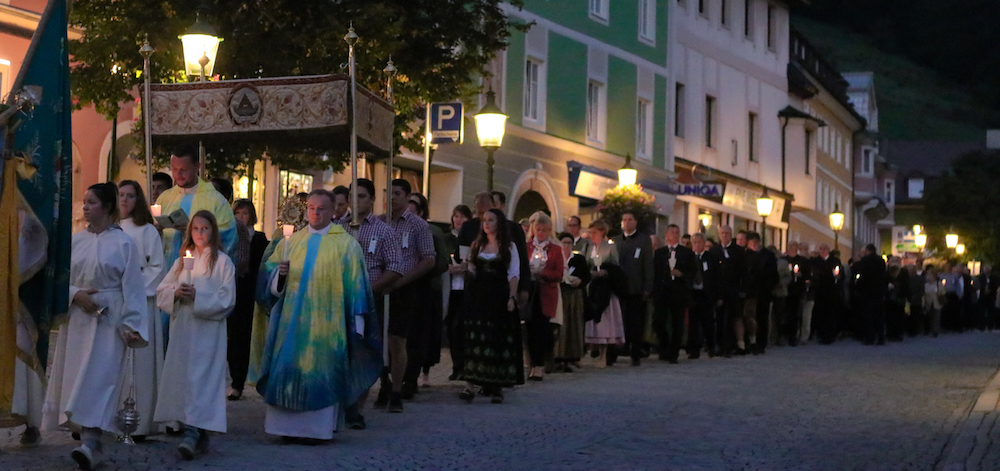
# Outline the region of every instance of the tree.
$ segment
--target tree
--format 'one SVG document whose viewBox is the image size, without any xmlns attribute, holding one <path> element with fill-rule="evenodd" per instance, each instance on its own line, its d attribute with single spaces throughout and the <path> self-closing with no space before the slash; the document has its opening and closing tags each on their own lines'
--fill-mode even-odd
<svg viewBox="0 0 1000 471">
<path fill-rule="evenodd" d="M 944 249 L 944 234 L 952 229 L 959 234 L 969 257 L 991 261 L 1000 261 L 1000 194 L 995 183 L 1000 180 L 1000 151 L 977 151 L 962 156 L 954 160 L 944 175 L 927 183 L 923 196 L 925 216 L 928 225 L 932 230 L 927 245 Z"/>
<path fill-rule="evenodd" d="M 131 94 L 141 82 L 142 60 L 137 51 L 145 33 L 156 50 L 151 59 L 152 83 L 185 81 L 179 35 L 194 23 L 198 4 L 208 4 L 208 14 L 203 16 L 223 37 L 215 73 L 226 79 L 315 75 L 345 72 L 349 49 L 343 38 L 352 23 L 360 39 L 355 48 L 358 83 L 378 93 L 385 89 L 384 65 L 391 56 L 399 71 L 394 88 L 397 114 L 396 142 L 413 149 L 420 143 L 409 125 L 421 117 L 423 103 L 471 97 L 480 90 L 479 77 L 487 73 L 486 64 L 507 45 L 511 29 L 525 30 L 527 26 L 510 20 L 503 12 L 500 0 L 209 0 L 91 0 L 74 2 L 70 23 L 84 30 L 82 38 L 71 42 L 73 92 L 80 106 L 95 105 L 98 111 L 110 117 L 117 113 L 119 103 L 133 99 Z M 303 148 L 291 143 L 275 143 L 262 150 L 234 143 L 209 144 L 210 174 L 230 173 L 245 161 L 245 157 L 266 150 L 274 163 L 289 167 L 342 169 L 346 159 L 342 150 L 321 147 Z M 520 8 L 522 0 L 507 2 Z"/>
</svg>

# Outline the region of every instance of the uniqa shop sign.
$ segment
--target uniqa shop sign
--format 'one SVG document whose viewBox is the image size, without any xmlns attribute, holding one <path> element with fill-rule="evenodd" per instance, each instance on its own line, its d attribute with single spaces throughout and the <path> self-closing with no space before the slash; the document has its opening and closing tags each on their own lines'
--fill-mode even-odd
<svg viewBox="0 0 1000 471">
<path fill-rule="evenodd" d="M 694 184 L 674 183 L 672 188 L 675 195 L 679 195 L 696 196 L 706 198 L 722 198 L 725 191 L 725 185 L 720 183 L 706 183 Z"/>
</svg>

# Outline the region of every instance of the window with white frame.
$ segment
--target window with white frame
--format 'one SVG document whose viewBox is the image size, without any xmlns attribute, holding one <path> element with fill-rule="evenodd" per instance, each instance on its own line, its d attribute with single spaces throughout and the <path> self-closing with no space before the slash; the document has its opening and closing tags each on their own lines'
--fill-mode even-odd
<svg viewBox="0 0 1000 471">
<path fill-rule="evenodd" d="M 861 173 L 864 175 L 873 175 L 874 171 L 874 154 L 873 149 L 867 147 L 862 150 L 861 167 Z"/>
<path fill-rule="evenodd" d="M 639 0 L 638 22 L 639 40 L 643 42 L 655 44 L 656 20 L 656 0 Z"/>
<path fill-rule="evenodd" d="M 885 180 L 885 189 L 884 198 L 887 205 L 894 205 L 895 182 L 892 180 Z"/>
<path fill-rule="evenodd" d="M 601 144 L 605 143 L 606 91 L 603 83 L 592 80 L 588 82 L 586 118 L 587 118 L 586 135 L 588 141 Z"/>
<path fill-rule="evenodd" d="M 609 16 L 610 0 L 589 0 L 589 16 L 593 19 L 604 24 L 608 24 L 610 15 Z"/>
<path fill-rule="evenodd" d="M 753 0 L 744 0 L 744 34 L 746 38 L 753 39 L 753 23 L 752 25 L 753 17 L 753 13 L 752 9 L 753 5 Z"/>
<path fill-rule="evenodd" d="M 6 99 L 11 83 L 12 78 L 10 75 L 10 60 L 0 59 L 0 102 L 2 102 Z"/>
<path fill-rule="evenodd" d="M 809 176 L 811 169 L 812 152 L 813 131 L 807 129 L 805 132 L 805 143 L 804 141 L 805 149 L 804 155 L 805 169 L 805 174 Z"/>
<path fill-rule="evenodd" d="M 650 101 L 641 97 L 637 102 L 636 127 L 636 152 L 638 156 L 649 158 L 652 154 L 652 138 L 653 131 L 652 120 L 652 107 Z"/>
<path fill-rule="evenodd" d="M 543 80 L 543 65 L 541 61 L 533 58 L 526 59 L 525 73 L 523 115 L 526 120 L 537 122 L 542 122 L 541 104 L 544 104 L 545 99 L 542 94 L 541 87 Z"/>
<path fill-rule="evenodd" d="M 706 96 L 705 103 L 705 120 L 704 124 L 705 128 L 705 147 L 714 147 L 713 135 L 716 110 L 716 98 L 710 96 Z"/>
<path fill-rule="evenodd" d="M 777 48 L 777 19 L 775 18 L 776 12 L 774 6 L 769 3 L 767 6 L 767 46 L 771 51 L 775 51 Z"/>
<path fill-rule="evenodd" d="M 923 197 L 924 185 L 924 178 L 910 178 L 908 181 L 908 197 L 912 199 L 919 199 Z"/>
<path fill-rule="evenodd" d="M 681 138 L 685 137 L 685 86 L 681 83 L 675 83 L 675 103 L 674 112 L 675 136 Z"/>
</svg>

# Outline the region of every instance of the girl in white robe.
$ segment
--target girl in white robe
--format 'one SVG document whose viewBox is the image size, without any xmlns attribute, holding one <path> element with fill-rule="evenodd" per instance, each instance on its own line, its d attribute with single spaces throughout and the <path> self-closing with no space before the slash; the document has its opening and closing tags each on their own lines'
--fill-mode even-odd
<svg viewBox="0 0 1000 471">
<path fill-rule="evenodd" d="M 120 407 L 120 374 L 126 358 L 126 347 L 144 347 L 149 330 L 147 310 L 138 252 L 130 237 L 112 222 L 117 216 L 117 187 L 111 183 L 92 185 L 84 195 L 84 216 L 90 224 L 87 230 L 73 235 L 70 278 L 70 303 L 67 323 L 60 327 L 43 409 L 42 430 L 55 430 L 62 427 L 80 431 L 82 444 L 73 451 L 72 456 L 82 469 L 90 469 L 98 463 L 102 450 L 102 431 L 116 432 L 116 413 Z"/>
<path fill-rule="evenodd" d="M 158 384 L 158 380 L 162 374 L 164 351 L 162 325 L 159 321 L 160 313 L 155 300 L 157 288 L 163 276 L 164 256 L 159 232 L 153 224 L 153 219 L 146 202 L 144 194 L 139 184 L 131 179 L 121 182 L 118 193 L 121 216 L 120 226 L 125 233 L 129 235 L 137 247 L 140 257 L 140 265 L 145 291 L 149 328 L 149 347 L 135 351 L 135 406 L 140 418 L 137 430 L 133 434 L 137 441 L 159 432 L 153 421 Z M 132 377 L 132 369 L 122 373 L 123 391 L 127 391 Z"/>
<path fill-rule="evenodd" d="M 180 257 L 168 271 L 157 289 L 157 306 L 171 316 L 170 337 L 154 417 L 155 422 L 179 422 L 183 425 L 184 437 L 177 450 L 184 459 L 193 459 L 196 453 L 207 451 L 209 431 L 226 433 L 227 318 L 235 304 L 235 268 L 230 258 L 222 252 L 219 233 L 215 218 L 209 211 L 197 211 L 190 221 Z M 183 257 L 188 253 L 193 256 L 193 269 L 185 270 Z"/>
</svg>

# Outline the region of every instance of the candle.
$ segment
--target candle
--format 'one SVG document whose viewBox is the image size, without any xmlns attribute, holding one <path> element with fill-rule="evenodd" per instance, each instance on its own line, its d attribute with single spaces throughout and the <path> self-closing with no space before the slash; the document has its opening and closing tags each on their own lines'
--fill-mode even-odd
<svg viewBox="0 0 1000 471">
<path fill-rule="evenodd" d="M 288 224 L 283 224 L 282 229 L 283 235 L 285 240 L 284 255 L 283 259 L 288 261 L 289 253 L 289 246 L 290 248 L 289 240 L 293 233 L 295 228 L 294 225 Z"/>
<path fill-rule="evenodd" d="M 154 204 L 150 206 L 150 210 L 151 214 L 153 217 L 157 217 L 161 216 L 161 206 L 158 204 Z"/>
<path fill-rule="evenodd" d="M 185 271 L 187 279 L 187 283 L 190 284 L 191 280 L 191 273 L 194 267 L 194 258 L 192 255 L 190 250 L 186 250 L 186 254 L 183 258 L 183 268 Z"/>
<path fill-rule="evenodd" d="M 793 273 L 798 274 L 799 272 L 799 265 L 797 264 L 795 264 L 793 268 Z"/>
<path fill-rule="evenodd" d="M 834 269 L 833 273 L 835 277 L 840 275 L 840 267 L 838 266 L 837 265 Z"/>
</svg>

